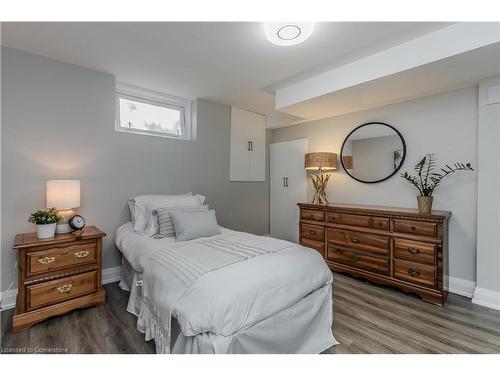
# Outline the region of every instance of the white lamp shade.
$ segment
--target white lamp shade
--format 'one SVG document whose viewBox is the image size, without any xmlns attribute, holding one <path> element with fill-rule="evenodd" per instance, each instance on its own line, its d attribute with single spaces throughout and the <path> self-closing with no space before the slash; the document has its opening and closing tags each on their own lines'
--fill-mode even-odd
<svg viewBox="0 0 500 375">
<path fill-rule="evenodd" d="M 61 210 L 64 209 L 70 209 L 80 207 L 80 180 L 48 180 L 46 184 L 46 193 L 47 207 L 49 208 L 54 207 Z"/>
</svg>

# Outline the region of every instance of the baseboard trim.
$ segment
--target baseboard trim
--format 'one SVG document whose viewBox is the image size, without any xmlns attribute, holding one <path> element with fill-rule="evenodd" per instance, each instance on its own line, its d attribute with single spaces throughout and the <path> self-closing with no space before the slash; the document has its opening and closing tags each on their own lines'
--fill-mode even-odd
<svg viewBox="0 0 500 375">
<path fill-rule="evenodd" d="M 14 308 L 16 303 L 17 291 L 17 287 L 16 289 L 12 289 L 0 292 L 0 311 L 8 310 Z"/>
<path fill-rule="evenodd" d="M 448 286 L 447 290 L 451 293 L 463 296 L 469 298 L 473 297 L 476 284 L 474 281 L 467 280 L 451 276 L 445 276 L 445 285 L 449 285 Z"/>
<path fill-rule="evenodd" d="M 474 295 L 472 299 L 472 303 L 479 305 L 497 310 L 500 310 L 500 291 L 496 291 L 478 287 L 476 287 L 474 291 Z"/>
<path fill-rule="evenodd" d="M 121 280 L 121 271 L 122 267 L 121 266 L 117 266 L 115 267 L 111 267 L 103 269 L 102 274 L 102 285 L 107 284 L 119 281 Z"/>
<path fill-rule="evenodd" d="M 16 289 L 12 289 L 0 292 L 0 311 L 8 310 L 14 308 L 15 308 L 16 299 L 17 295 L 17 287 Z M 115 267 L 111 267 L 103 269 L 102 274 L 102 285 L 107 284 L 119 281 L 121 280 L 121 266 L 117 266 Z"/>
</svg>

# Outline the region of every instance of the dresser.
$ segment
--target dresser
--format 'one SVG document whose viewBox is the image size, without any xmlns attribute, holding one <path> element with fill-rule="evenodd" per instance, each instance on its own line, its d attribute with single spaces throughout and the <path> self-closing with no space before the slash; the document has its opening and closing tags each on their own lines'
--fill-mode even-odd
<svg viewBox="0 0 500 375">
<path fill-rule="evenodd" d="M 322 255 L 331 269 L 338 272 L 343 272 L 381 284 L 397 287 L 405 291 L 418 294 L 423 300 L 439 305 L 443 305 L 447 295 L 445 281 L 447 270 L 448 236 L 448 220 L 452 213 L 445 211 L 434 211 L 429 215 L 420 215 L 417 210 L 400 208 L 343 204 L 316 205 L 305 203 L 299 203 L 300 213 L 300 225 L 299 236 L 301 244 L 316 250 Z"/>
<path fill-rule="evenodd" d="M 64 314 L 72 310 L 101 304 L 105 304 L 105 292 L 101 285 L 102 239 L 106 234 L 94 226 L 84 228 L 78 237 L 72 233 L 64 234 L 57 234 L 51 239 L 37 239 L 36 233 L 17 234 L 15 238 L 14 248 L 18 253 L 18 292 L 15 311 L 13 319 L 13 333 L 29 327 L 49 317 Z"/>
</svg>

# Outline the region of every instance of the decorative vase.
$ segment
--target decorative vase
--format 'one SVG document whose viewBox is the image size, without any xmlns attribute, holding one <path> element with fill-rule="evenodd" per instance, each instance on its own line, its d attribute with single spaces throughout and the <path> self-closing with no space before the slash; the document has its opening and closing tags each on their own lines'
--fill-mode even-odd
<svg viewBox="0 0 500 375">
<path fill-rule="evenodd" d="M 54 223 L 50 224 L 37 224 L 36 226 L 37 238 L 42 239 L 50 238 L 54 237 L 57 223 Z"/>
<path fill-rule="evenodd" d="M 417 200 L 419 212 L 421 214 L 431 214 L 432 209 L 433 197 L 425 196 L 417 196 Z"/>
</svg>

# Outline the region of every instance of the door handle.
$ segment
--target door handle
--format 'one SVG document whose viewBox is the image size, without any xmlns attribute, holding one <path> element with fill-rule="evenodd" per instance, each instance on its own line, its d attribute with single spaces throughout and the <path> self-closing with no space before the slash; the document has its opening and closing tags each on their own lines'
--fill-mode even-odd
<svg viewBox="0 0 500 375">
<path fill-rule="evenodd" d="M 249 140 L 248 143 L 247 151 L 251 151 L 251 143 Z"/>
<path fill-rule="evenodd" d="M 253 141 L 250 141 L 250 151 L 253 151 Z"/>
<path fill-rule="evenodd" d="M 288 187 L 288 177 L 285 177 L 285 187 Z"/>
<path fill-rule="evenodd" d="M 286 187 L 285 181 L 285 177 L 283 177 L 283 187 Z"/>
</svg>

